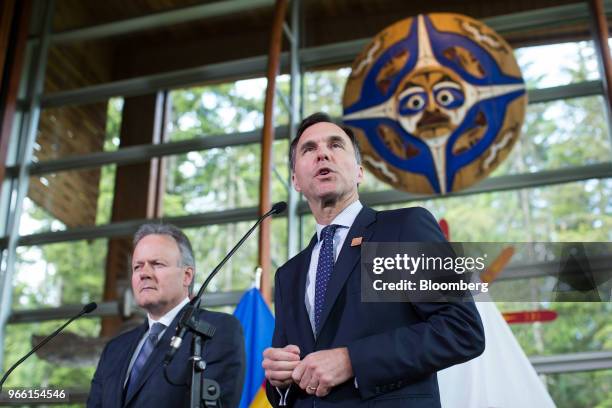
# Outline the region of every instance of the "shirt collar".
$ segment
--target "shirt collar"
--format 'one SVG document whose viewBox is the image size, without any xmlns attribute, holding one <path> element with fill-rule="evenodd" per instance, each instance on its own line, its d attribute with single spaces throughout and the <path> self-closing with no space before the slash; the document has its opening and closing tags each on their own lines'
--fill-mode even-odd
<svg viewBox="0 0 612 408">
<path fill-rule="evenodd" d="M 363 206 L 359 200 L 356 200 L 340 212 L 332 221 L 329 225 L 335 224 L 345 228 L 350 228 Z M 317 240 L 320 240 L 320 235 L 323 229 L 327 225 L 322 225 L 317 223 L 316 226 Z"/>
<path fill-rule="evenodd" d="M 147 314 L 149 329 L 153 324 L 158 322 L 163 324 L 166 328 L 169 327 L 172 322 L 176 316 L 185 305 L 189 302 L 189 298 L 187 297 L 158 320 L 154 320 Z"/>
</svg>

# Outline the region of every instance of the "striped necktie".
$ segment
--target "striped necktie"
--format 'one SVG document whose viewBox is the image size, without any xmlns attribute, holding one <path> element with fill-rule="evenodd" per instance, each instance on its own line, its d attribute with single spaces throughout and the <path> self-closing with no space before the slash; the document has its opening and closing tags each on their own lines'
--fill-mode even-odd
<svg viewBox="0 0 612 408">
<path fill-rule="evenodd" d="M 154 323 L 150 329 L 147 337 L 133 365 L 128 382 L 126 396 L 130 395 L 137 383 L 142 370 L 155 347 L 158 341 L 159 334 L 167 327 L 161 323 Z"/>
<path fill-rule="evenodd" d="M 333 240 L 336 229 L 341 225 L 332 224 L 323 228 L 320 239 L 321 243 L 316 273 L 315 288 L 315 298 L 314 307 L 315 311 L 314 315 L 315 319 L 315 336 L 319 333 L 322 313 L 324 306 L 327 288 L 335 262 L 334 255 Z"/>
</svg>

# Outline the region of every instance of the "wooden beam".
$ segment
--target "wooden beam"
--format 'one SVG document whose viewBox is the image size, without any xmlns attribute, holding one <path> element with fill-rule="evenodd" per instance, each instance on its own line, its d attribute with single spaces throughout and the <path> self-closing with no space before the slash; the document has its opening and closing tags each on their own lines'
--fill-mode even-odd
<svg viewBox="0 0 612 408">
<path fill-rule="evenodd" d="M 30 16 L 32 11 L 32 5 L 30 0 L 19 1 L 13 0 L 5 0 L 0 6 L 0 53 L 0 191 L 5 175 L 5 169 L 7 154 L 17 102 L 18 91 L 21 75 L 28 33 Z"/>
<path fill-rule="evenodd" d="M 268 58 L 267 83 L 264 112 L 264 120 L 261 150 L 262 154 L 260 177 L 260 190 L 259 217 L 268 212 L 271 208 L 272 151 L 274 136 L 274 125 L 273 118 L 276 84 L 276 77 L 279 73 L 283 28 L 287 6 L 287 0 L 277 0 L 276 4 Z M 270 241 L 271 219 L 267 218 L 260 226 L 259 233 L 259 265 L 262 269 L 260 288 L 264 300 L 270 305 L 272 301 L 270 276 L 271 272 Z"/>
<path fill-rule="evenodd" d="M 11 30 L 15 12 L 15 0 L 5 0 L 0 6 L 0 73 L 4 73 L 4 66 L 6 59 L 12 30 Z"/>
<path fill-rule="evenodd" d="M 608 112 L 612 112 L 612 58 L 610 52 L 610 48 L 608 44 L 609 30 L 604 8 L 603 0 L 589 0 L 589 6 L 591 11 L 593 22 L 593 27 L 594 31 L 593 36 L 597 52 L 603 68 L 602 77 L 604 84 L 604 89 L 606 96 L 608 108 Z"/>
</svg>

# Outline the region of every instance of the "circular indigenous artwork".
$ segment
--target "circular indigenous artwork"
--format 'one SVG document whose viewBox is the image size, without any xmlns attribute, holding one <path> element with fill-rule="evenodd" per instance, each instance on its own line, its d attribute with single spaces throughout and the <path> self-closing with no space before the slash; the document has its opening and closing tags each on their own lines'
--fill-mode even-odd
<svg viewBox="0 0 612 408">
<path fill-rule="evenodd" d="M 354 62 L 343 96 L 344 123 L 354 129 L 361 146 L 364 165 L 379 178 L 397 188 L 416 193 L 446 193 L 464 188 L 485 177 L 505 159 L 519 136 L 527 102 L 525 85 L 511 48 L 498 34 L 481 22 L 459 14 L 435 13 L 402 20 L 385 29 L 368 44 Z"/>
</svg>

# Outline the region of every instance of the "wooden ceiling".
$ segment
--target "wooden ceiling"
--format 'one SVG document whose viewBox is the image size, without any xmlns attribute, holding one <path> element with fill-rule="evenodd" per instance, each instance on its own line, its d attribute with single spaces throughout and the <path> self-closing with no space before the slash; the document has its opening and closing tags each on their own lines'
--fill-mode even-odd
<svg viewBox="0 0 612 408">
<path fill-rule="evenodd" d="M 39 129 L 35 149 L 35 156 L 37 161 L 51 160 L 73 155 L 101 151 L 104 144 L 106 124 L 106 102 L 87 105 L 73 106 L 42 110 L 40 118 Z M 96 221 L 99 190 L 100 169 L 87 169 L 76 171 L 67 171 L 31 177 L 28 195 L 30 199 L 68 227 L 88 226 L 95 225 Z"/>
<path fill-rule="evenodd" d="M 243 12 L 108 38 L 53 46 L 49 69 L 61 69 L 63 80 L 55 83 L 61 89 L 71 89 L 87 83 L 91 84 L 169 71 L 267 54 L 270 26 L 273 16 L 273 7 L 261 7 Z M 306 48 L 338 42 L 371 37 L 396 20 L 422 13 L 445 11 L 462 13 L 479 19 L 568 4 L 577 2 L 570 0 L 439 0 L 424 2 L 393 0 L 303 0 L 301 45 Z M 110 22 L 214 1 L 174 0 L 104 0 L 57 0 L 53 31 L 58 32 Z M 584 24 L 522 33 L 505 33 L 505 37 L 515 45 L 548 41 L 554 38 L 583 38 L 589 35 L 588 26 Z M 67 73 L 63 66 L 75 58 L 80 53 L 80 59 L 90 61 L 76 73 L 70 68 Z M 288 45 L 285 39 L 283 47 L 287 49 Z M 69 53 L 74 57 L 66 58 Z"/>
</svg>

